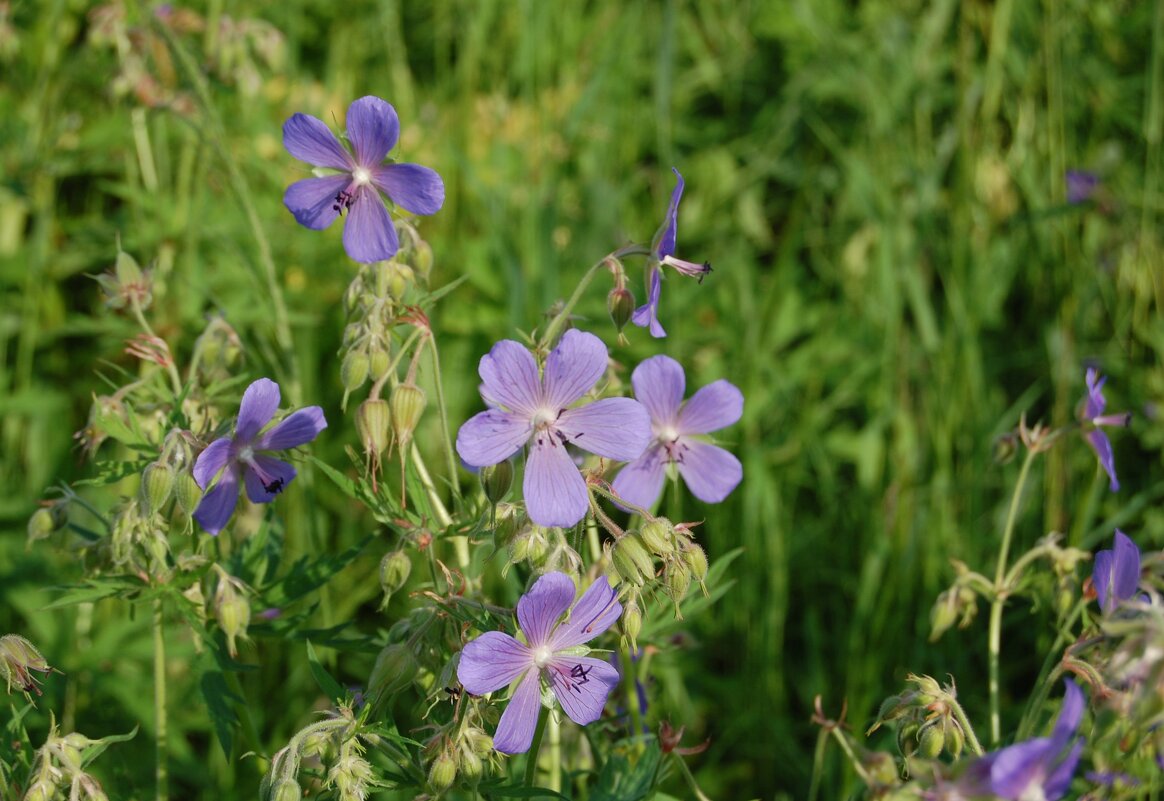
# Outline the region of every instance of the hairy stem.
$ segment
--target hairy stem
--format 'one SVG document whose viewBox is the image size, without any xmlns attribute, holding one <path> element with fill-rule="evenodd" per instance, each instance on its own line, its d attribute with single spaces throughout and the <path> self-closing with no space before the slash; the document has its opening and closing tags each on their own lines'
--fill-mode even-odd
<svg viewBox="0 0 1164 801">
<path fill-rule="evenodd" d="M 602 268 L 607 265 L 607 260 L 611 258 L 618 259 L 632 255 L 646 255 L 650 253 L 650 249 L 636 245 L 632 245 L 617 250 L 599 260 L 591 266 L 583 276 L 578 285 L 563 307 L 550 322 L 538 342 L 539 350 L 548 350 L 564 327 L 571 313 L 587 287 Z"/>
<path fill-rule="evenodd" d="M 154 699 L 156 754 L 155 776 L 156 780 L 156 801 L 168 801 L 168 767 L 166 692 L 166 663 L 164 631 L 163 600 L 157 597 L 153 602 L 153 621 Z"/>
</svg>

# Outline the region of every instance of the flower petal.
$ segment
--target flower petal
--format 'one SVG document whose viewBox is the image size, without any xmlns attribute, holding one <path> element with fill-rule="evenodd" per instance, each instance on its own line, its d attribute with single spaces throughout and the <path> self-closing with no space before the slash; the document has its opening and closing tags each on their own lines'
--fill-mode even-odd
<svg viewBox="0 0 1164 801">
<path fill-rule="evenodd" d="M 1098 602 L 1104 613 L 1108 613 L 1117 605 L 1117 599 L 1112 592 L 1112 576 L 1113 550 L 1106 549 L 1096 553 L 1094 559 L 1092 579 L 1094 589 L 1096 593 Z"/>
<path fill-rule="evenodd" d="M 562 572 L 550 572 L 539 577 L 532 586 L 519 600 L 516 612 L 521 629 L 530 648 L 535 650 L 551 643 L 551 636 L 560 618 L 568 610 L 576 595 L 574 582 Z"/>
<path fill-rule="evenodd" d="M 1071 737 L 1073 737 L 1081 722 L 1086 703 L 1083 692 L 1074 681 L 1067 679 L 1065 683 L 1065 694 L 1063 704 L 1057 718 L 1051 738 L 1062 748 Z"/>
<path fill-rule="evenodd" d="M 1106 405 L 1106 401 L 1102 389 L 1106 381 L 1106 377 L 1100 377 L 1095 368 L 1088 368 L 1085 375 L 1085 379 L 1088 391 L 1085 408 L 1085 417 L 1089 420 L 1101 415 Z"/>
<path fill-rule="evenodd" d="M 681 444 L 677 461 L 678 471 L 694 496 L 705 503 L 717 503 L 725 499 L 742 480 L 742 465 L 734 455 L 719 447 L 684 437 L 679 440 Z"/>
<path fill-rule="evenodd" d="M 1117 529 L 1115 533 L 1114 544 L 1114 554 L 1112 574 L 1113 593 L 1114 597 L 1120 600 L 1126 600 L 1132 598 L 1135 594 L 1140 580 L 1140 552 L 1137 546 L 1121 531 Z"/>
<path fill-rule="evenodd" d="M 532 355 L 522 344 L 512 340 L 502 340 L 494 344 L 489 353 L 480 359 L 478 371 L 491 402 L 495 402 L 522 416 L 530 417 L 540 402 L 541 390 L 537 367 Z"/>
<path fill-rule="evenodd" d="M 300 113 L 296 113 L 283 124 L 283 145 L 295 158 L 317 166 L 349 171 L 353 165 L 349 154 L 343 149 L 335 135 L 322 121 L 313 116 Z"/>
<path fill-rule="evenodd" d="M 642 361 L 633 371 L 632 382 L 636 398 L 649 412 L 652 423 L 658 426 L 671 426 L 675 424 L 685 391 L 685 376 L 683 368 L 676 360 L 664 355 L 658 355 Z"/>
<path fill-rule="evenodd" d="M 648 286 L 648 296 L 647 303 L 637 308 L 632 314 L 631 321 L 636 325 L 642 327 L 648 327 L 652 336 L 656 338 L 664 338 L 667 334 L 657 319 L 658 306 L 661 290 L 661 274 L 657 263 L 653 263 L 649 269 Z"/>
<path fill-rule="evenodd" d="M 590 585 L 574 606 L 567 621 L 557 628 L 552 637 L 551 648 L 555 652 L 584 643 L 603 633 L 618 620 L 622 613 L 622 607 L 617 598 L 617 593 L 611 586 L 605 576 L 601 576 Z"/>
<path fill-rule="evenodd" d="M 1031 787 L 1044 778 L 1048 769 L 1058 753 L 1057 744 L 1044 737 L 1014 744 L 997 752 L 992 761 L 990 773 L 991 790 L 996 796 L 1014 801 L 1024 798 Z"/>
<path fill-rule="evenodd" d="M 216 440 L 209 445 L 199 454 L 192 471 L 194 477 L 199 487 L 205 491 L 215 477 L 230 461 L 230 448 L 233 442 L 231 438 L 225 437 Z"/>
<path fill-rule="evenodd" d="M 321 431 L 328 427 L 321 407 L 313 406 L 298 410 L 261 435 L 256 442 L 254 447 L 259 450 L 282 450 L 297 447 L 314 440 Z"/>
<path fill-rule="evenodd" d="M 678 170 L 673 167 L 672 169 L 677 179 L 677 184 L 673 190 L 667 214 L 663 224 L 656 235 L 655 253 L 660 261 L 666 257 L 673 254 L 676 246 L 677 232 L 677 211 L 684 190 L 685 182 Z"/>
<path fill-rule="evenodd" d="M 243 465 L 244 477 L 248 498 L 254 503 L 269 503 L 288 486 L 297 474 L 295 468 L 283 461 L 274 457 L 262 455 L 254 455 L 253 464 Z"/>
<path fill-rule="evenodd" d="M 415 214 L 422 215 L 433 215 L 442 208 L 445 197 L 445 187 L 439 174 L 430 168 L 410 163 L 400 163 L 381 166 L 373 171 L 372 179 L 374 184 L 387 195 L 397 205 Z"/>
<path fill-rule="evenodd" d="M 215 536 L 227 525 L 237 504 L 239 491 L 237 474 L 229 468 L 214 487 L 203 496 L 193 514 L 193 518 L 203 529 Z"/>
<path fill-rule="evenodd" d="M 572 720 L 580 725 L 587 725 L 600 717 L 608 697 L 620 680 L 619 673 L 609 662 L 591 657 L 575 657 L 557 656 L 547 666 L 546 673 L 550 684 L 563 709 Z"/>
<path fill-rule="evenodd" d="M 236 429 L 235 441 L 241 445 L 250 443 L 264 426 L 270 422 L 279 406 L 281 396 L 279 385 L 268 378 L 260 378 L 249 385 L 242 398 Z"/>
<path fill-rule="evenodd" d="M 533 432 L 532 424 L 528 418 L 495 409 L 491 409 L 477 414 L 461 426 L 457 434 L 456 449 L 462 460 L 473 467 L 482 467 L 500 463 L 514 454 L 528 441 Z"/>
<path fill-rule="evenodd" d="M 652 438 L 649 414 L 643 405 L 635 400 L 627 398 L 606 398 L 577 408 L 564 410 L 553 427 L 568 438 L 571 443 L 584 450 L 605 457 L 625 461 L 637 458 L 643 453 Z"/>
<path fill-rule="evenodd" d="M 1094 429 L 1085 435 L 1088 442 L 1096 454 L 1099 464 L 1109 477 L 1109 489 L 1113 492 L 1118 491 L 1120 485 L 1116 475 L 1114 463 L 1114 454 L 1110 440 L 1102 430 Z"/>
<path fill-rule="evenodd" d="M 299 224 L 313 230 L 323 230 L 330 226 L 339 214 L 337 196 L 347 188 L 351 182 L 351 176 L 346 174 L 316 177 L 301 180 L 289 186 L 285 192 L 283 202 Z"/>
<path fill-rule="evenodd" d="M 343 240 L 345 250 L 350 258 L 361 263 L 371 263 L 389 259 L 398 251 L 398 237 L 391 218 L 378 193 L 367 185 L 357 190 L 344 227 Z"/>
<path fill-rule="evenodd" d="M 594 386 L 605 372 L 609 359 L 606 346 L 598 337 L 590 333 L 572 329 L 567 331 L 547 357 L 544 374 L 545 400 L 546 406 L 556 409 L 566 407 L 580 398 Z"/>
<path fill-rule="evenodd" d="M 1047 801 L 1054 801 L 1061 798 L 1066 794 L 1079 761 L 1084 744 L 1082 739 L 1077 742 L 1059 762 L 1044 781 L 1044 795 Z"/>
<path fill-rule="evenodd" d="M 510 684 L 524 671 L 534 666 L 533 658 L 529 648 L 508 634 L 497 631 L 489 631 L 463 646 L 458 664 L 457 676 L 466 691 L 474 695 L 483 695 Z"/>
<path fill-rule="evenodd" d="M 612 488 L 616 494 L 630 503 L 648 510 L 655 504 L 661 493 L 665 476 L 665 469 L 668 459 L 664 447 L 656 441 L 648 447 L 641 456 L 621 469 L 612 482 Z"/>
<path fill-rule="evenodd" d="M 542 433 L 537 435 L 531 445 L 523 482 L 523 492 L 528 514 L 532 521 L 543 526 L 571 527 L 584 517 L 589 507 L 589 498 L 585 483 L 577 467 L 564 446 L 552 434 Z"/>
<path fill-rule="evenodd" d="M 500 719 L 493 740 L 494 747 L 497 751 L 508 754 L 524 753 L 530 748 L 539 713 L 541 696 L 540 689 L 539 674 L 538 670 L 530 670 L 518 686 Z"/>
<path fill-rule="evenodd" d="M 733 424 L 739 420 L 742 415 L 744 399 L 740 390 L 728 381 L 720 379 L 699 389 L 685 404 L 678 417 L 678 428 L 681 434 L 706 434 Z"/>
<path fill-rule="evenodd" d="M 356 163 L 366 169 L 379 164 L 395 145 L 399 135 L 399 122 L 397 113 L 392 105 L 380 98 L 373 96 L 365 96 L 355 101 L 349 106 L 346 117 L 347 135 L 355 151 Z"/>
</svg>

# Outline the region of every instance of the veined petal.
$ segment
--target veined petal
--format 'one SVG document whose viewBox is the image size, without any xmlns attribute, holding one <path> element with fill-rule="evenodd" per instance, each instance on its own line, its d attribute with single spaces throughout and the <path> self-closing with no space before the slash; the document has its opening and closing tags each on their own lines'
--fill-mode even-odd
<svg viewBox="0 0 1164 801">
<path fill-rule="evenodd" d="M 1121 531 L 1117 529 L 1115 533 L 1112 575 L 1113 594 L 1116 599 L 1125 600 L 1132 598 L 1135 594 L 1139 584 L 1140 574 L 1140 552 L 1137 546 Z"/>
<path fill-rule="evenodd" d="M 592 583 L 574 606 L 567 621 L 557 628 L 552 637 L 551 648 L 555 652 L 584 643 L 603 633 L 618 620 L 622 613 L 622 607 L 617 598 L 617 593 L 611 586 L 605 576 L 601 576 Z"/>
<path fill-rule="evenodd" d="M 241 403 L 236 428 L 235 440 L 241 445 L 250 443 L 264 426 L 270 422 L 278 408 L 281 396 L 278 384 L 267 378 L 260 378 L 249 385 L 245 391 Z"/>
<path fill-rule="evenodd" d="M 685 391 L 685 376 L 683 368 L 676 360 L 664 355 L 658 355 L 649 358 L 640 363 L 632 373 L 632 383 L 636 398 L 649 412 L 652 423 L 659 426 L 673 426 L 676 422 Z"/>
<path fill-rule="evenodd" d="M 314 440 L 321 431 L 327 428 L 327 423 L 322 410 L 318 405 L 298 410 L 261 435 L 256 441 L 254 447 L 259 450 L 283 450 L 300 446 Z"/>
<path fill-rule="evenodd" d="M 677 211 L 684 189 L 685 183 L 679 171 L 673 167 L 672 169 L 677 179 L 677 184 L 673 190 L 666 218 L 656 236 L 655 252 L 660 261 L 664 258 L 673 254 L 676 246 L 677 232 Z"/>
<path fill-rule="evenodd" d="M 456 447 L 459 456 L 468 464 L 474 467 L 482 467 L 500 463 L 514 454 L 528 441 L 534 431 L 530 419 L 497 409 L 489 409 L 476 415 L 461 426 L 457 434 Z"/>
<path fill-rule="evenodd" d="M 285 147 L 295 158 L 317 166 L 350 171 L 353 165 L 349 154 L 343 149 L 335 135 L 322 121 L 315 117 L 297 112 L 283 124 L 283 142 Z"/>
<path fill-rule="evenodd" d="M 580 398 L 593 387 L 605 372 L 609 358 L 606 346 L 598 337 L 590 333 L 572 329 L 567 331 L 547 357 L 544 374 L 545 405 L 554 409 L 565 408 Z"/>
<path fill-rule="evenodd" d="M 309 178 L 298 181 L 289 186 L 285 192 L 283 202 L 299 224 L 313 230 L 323 230 L 330 226 L 339 214 L 337 196 L 346 189 L 351 182 L 351 175 L 345 174 Z"/>
<path fill-rule="evenodd" d="M 541 390 L 537 367 L 532 355 L 522 344 L 512 340 L 502 340 L 494 344 L 489 353 L 481 358 L 478 371 L 491 400 L 525 417 L 531 417 L 540 402 Z"/>
<path fill-rule="evenodd" d="M 1115 472 L 1114 455 L 1110 440 L 1102 430 L 1096 429 L 1086 433 L 1086 439 L 1096 454 L 1099 464 L 1109 477 L 1109 489 L 1113 492 L 1118 491 L 1120 485 Z"/>
<path fill-rule="evenodd" d="M 1075 743 L 1046 778 L 1044 784 L 1044 793 L 1047 801 L 1055 801 L 1065 795 L 1070 786 L 1071 781 L 1079 761 L 1084 744 L 1082 739 Z"/>
<path fill-rule="evenodd" d="M 1092 582 L 1096 593 L 1098 602 L 1103 612 L 1108 613 L 1115 608 L 1118 600 L 1113 593 L 1112 576 L 1113 550 L 1103 550 L 1096 553 L 1094 558 Z"/>
<path fill-rule="evenodd" d="M 237 503 L 239 491 L 237 476 L 233 469 L 228 469 L 214 487 L 203 496 L 193 514 L 193 518 L 203 529 L 215 536 L 228 524 Z"/>
<path fill-rule="evenodd" d="M 216 440 L 209 445 L 199 454 L 192 471 L 193 476 L 201 489 L 206 490 L 214 478 L 230 461 L 230 450 L 233 440 L 227 436 Z"/>
<path fill-rule="evenodd" d="M 539 525 L 546 526 L 571 527 L 584 517 L 589 507 L 588 494 L 584 480 L 564 445 L 555 438 L 553 434 L 543 432 L 534 437 L 526 464 L 523 485 L 524 499 L 530 519 Z"/>
<path fill-rule="evenodd" d="M 668 460 L 665 449 L 660 443 L 656 442 L 649 445 L 641 456 L 621 469 L 612 482 L 612 488 L 616 494 L 630 503 L 648 510 L 655 504 L 661 493 L 665 477 L 665 470 Z"/>
<path fill-rule="evenodd" d="M 530 649 L 510 635 L 497 631 L 491 631 L 483 634 L 464 646 L 458 665 L 457 676 L 466 691 L 474 695 L 482 695 L 509 685 L 525 671 L 535 666 Z"/>
<path fill-rule="evenodd" d="M 1092 419 L 1102 414 L 1106 404 L 1102 389 L 1106 381 L 1106 377 L 1100 377 L 1095 368 L 1088 368 L 1085 375 L 1085 379 L 1088 391 L 1085 407 L 1085 419 Z"/>
<path fill-rule="evenodd" d="M 369 186 L 362 186 L 357 190 L 344 227 L 343 240 L 345 250 L 350 258 L 361 263 L 371 263 L 389 259 L 398 251 L 398 236 L 390 216 L 377 192 Z"/>
<path fill-rule="evenodd" d="M 253 457 L 253 463 L 243 465 L 244 477 L 248 498 L 254 503 L 269 503 L 288 486 L 297 474 L 295 468 L 283 461 L 274 457 L 258 454 Z"/>
<path fill-rule="evenodd" d="M 692 494 L 705 503 L 717 503 L 725 499 L 742 480 L 742 465 L 734 455 L 720 447 L 683 437 L 678 442 L 680 456 L 677 460 L 678 470 Z"/>
<path fill-rule="evenodd" d="M 1067 679 L 1065 683 L 1065 693 L 1064 700 L 1051 737 L 1061 748 L 1076 732 L 1081 722 L 1086 703 L 1085 698 L 1082 691 L 1074 681 Z"/>
<path fill-rule="evenodd" d="M 365 96 L 355 101 L 349 106 L 346 117 L 347 135 L 353 146 L 356 158 L 356 163 L 365 168 L 369 168 L 379 164 L 395 145 L 399 134 L 399 123 L 398 116 L 393 106 L 380 98 L 373 96 Z"/>
<path fill-rule="evenodd" d="M 1014 744 L 999 751 L 995 754 L 991 764 L 990 781 L 993 794 L 1012 801 L 1019 801 L 1035 783 L 1041 783 L 1057 754 L 1056 743 L 1044 737 Z"/>
<path fill-rule="evenodd" d="M 550 684 L 563 709 L 572 720 L 580 725 L 587 725 L 600 717 L 608 697 L 619 681 L 619 673 L 609 662 L 592 657 L 577 657 L 557 656 L 546 666 L 546 673 Z"/>
<path fill-rule="evenodd" d="M 574 600 L 576 591 L 573 581 L 562 572 L 550 572 L 539 577 L 525 594 L 519 600 L 516 611 L 520 626 L 531 649 L 535 650 L 551 643 L 551 635 L 559 620 Z"/>
<path fill-rule="evenodd" d="M 430 168 L 410 163 L 400 163 L 381 166 L 372 172 L 373 183 L 381 190 L 397 205 L 415 214 L 422 215 L 435 214 L 443 205 L 445 197 L 445 187 L 439 174 Z"/>
<path fill-rule="evenodd" d="M 540 691 L 539 672 L 532 668 L 521 681 L 501 717 L 493 739 L 494 748 L 498 751 L 509 754 L 525 753 L 530 748 L 539 713 L 541 695 Z"/>
<path fill-rule="evenodd" d="M 667 334 L 657 319 L 658 306 L 661 290 L 661 280 L 660 271 L 657 264 L 652 264 L 648 280 L 648 295 L 647 302 L 632 313 L 631 322 L 640 327 L 648 327 L 652 336 L 656 338 L 664 338 Z"/>
<path fill-rule="evenodd" d="M 740 390 L 728 381 L 720 379 L 699 389 L 685 404 L 678 416 L 678 430 L 683 434 L 706 434 L 733 424 L 739 420 L 742 415 L 744 399 Z"/>
<path fill-rule="evenodd" d="M 607 398 L 573 409 L 568 409 L 560 415 L 554 427 L 568 438 L 571 443 L 584 450 L 605 457 L 625 461 L 637 458 L 643 453 L 652 438 L 649 414 L 643 405 L 635 400 L 627 398 Z"/>
</svg>

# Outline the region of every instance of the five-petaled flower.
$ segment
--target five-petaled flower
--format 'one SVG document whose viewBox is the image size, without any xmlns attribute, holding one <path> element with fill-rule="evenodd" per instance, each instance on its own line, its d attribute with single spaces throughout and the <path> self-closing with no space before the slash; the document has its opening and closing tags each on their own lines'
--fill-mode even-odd
<svg viewBox="0 0 1164 801">
<path fill-rule="evenodd" d="M 546 358 L 544 373 L 539 379 L 538 367 L 529 350 L 514 340 L 501 340 L 479 361 L 482 397 L 491 408 L 472 417 L 458 431 L 456 447 L 461 458 L 471 467 L 484 467 L 505 461 L 528 443 L 529 451 L 523 482 L 523 494 L 530 519 L 539 525 L 569 527 L 581 520 L 589 508 L 589 496 L 584 479 L 566 446 L 571 445 L 606 458 L 628 461 L 641 455 L 650 438 L 650 419 L 642 404 L 629 398 L 607 398 L 572 408 L 603 376 L 609 359 L 606 347 L 594 334 L 570 329 Z"/>
<path fill-rule="evenodd" d="M 520 680 L 499 722 L 493 741 L 496 750 L 510 754 L 526 752 L 530 747 L 541 704 L 541 683 L 544 679 L 565 712 L 576 724 L 585 725 L 598 719 L 609 695 L 619 681 L 618 671 L 605 660 L 577 654 L 583 644 L 606 631 L 621 616 L 622 608 L 606 578 L 600 576 L 583 594 L 564 621 L 559 621 L 577 594 L 572 580 L 563 573 L 553 572 L 542 575 L 519 601 L 516 612 L 525 642 L 500 631 L 487 632 L 464 646 L 457 669 L 459 682 L 473 695 L 483 695 Z"/>
<path fill-rule="evenodd" d="M 1130 413 L 1103 415 L 1106 404 L 1102 389 L 1107 377 L 1099 377 L 1095 368 L 1087 368 L 1086 375 L 1088 393 L 1083 402 L 1082 421 L 1085 427 L 1086 440 L 1095 452 L 1101 466 L 1109 476 L 1111 492 L 1118 491 L 1119 485 L 1115 471 L 1113 451 L 1110 440 L 1102 430 L 1101 426 L 1127 426 L 1132 418 Z"/>
<path fill-rule="evenodd" d="M 385 193 L 392 202 L 415 214 L 431 215 L 443 206 L 445 190 L 442 180 L 434 170 L 416 164 L 382 163 L 399 138 L 399 119 L 393 106 L 378 97 L 367 96 L 352 102 L 347 113 L 347 136 L 353 148 L 349 153 L 322 120 L 297 112 L 283 126 L 284 147 L 295 157 L 318 167 L 338 170 L 339 174 L 303 179 L 289 186 L 284 195 L 284 203 L 301 225 L 316 230 L 326 229 L 345 209 L 349 212 L 343 235 L 344 249 L 354 261 L 366 263 L 390 259 L 398 249 L 397 233 L 380 193 Z"/>
<path fill-rule="evenodd" d="M 672 194 L 667 215 L 654 238 L 647 264 L 647 302 L 634 311 L 631 319 L 636 326 L 649 327 L 651 335 L 657 338 L 665 337 L 666 333 L 658 320 L 657 315 L 662 279 L 661 266 L 670 266 L 682 274 L 702 279 L 712 269 L 709 263 L 695 263 L 675 258 L 673 254 L 676 246 L 678 206 L 684 189 L 684 181 L 678 170 L 672 167 L 678 181 Z"/>
<path fill-rule="evenodd" d="M 1105 614 L 1109 614 L 1123 601 L 1131 599 L 1135 594 L 1139 584 L 1141 555 L 1137 546 L 1121 531 L 1116 529 L 1112 548 L 1095 553 L 1092 581 L 1101 609 Z"/>
<path fill-rule="evenodd" d="M 206 531 L 216 535 L 225 527 L 232 515 L 238 499 L 240 478 L 244 481 L 248 497 L 255 503 L 269 503 L 295 478 L 297 472 L 291 465 L 264 452 L 290 449 L 310 442 L 328 425 L 318 405 L 298 410 L 267 431 L 260 433 L 276 414 L 280 401 L 279 385 L 267 378 L 260 378 L 244 391 L 234 436 L 217 439 L 200 453 L 193 470 L 194 479 L 206 493 L 194 512 L 194 518 Z"/>
<path fill-rule="evenodd" d="M 742 480 L 742 466 L 736 457 L 724 449 L 699 440 L 696 436 L 710 433 L 735 423 L 742 416 L 743 396 L 737 387 L 722 379 L 703 387 L 684 403 L 685 377 L 682 366 L 673 359 L 659 354 L 638 364 L 632 375 L 635 396 L 647 409 L 651 418 L 653 439 L 641 456 L 623 468 L 614 479 L 612 486 L 620 497 L 637 506 L 650 508 L 661 494 L 667 464 L 674 464 L 690 490 L 700 500 L 709 503 L 721 502 Z"/>
</svg>

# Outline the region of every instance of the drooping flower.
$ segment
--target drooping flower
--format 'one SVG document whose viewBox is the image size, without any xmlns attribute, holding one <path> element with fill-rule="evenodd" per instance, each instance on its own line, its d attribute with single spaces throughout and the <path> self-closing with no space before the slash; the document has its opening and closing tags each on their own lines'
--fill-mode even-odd
<svg viewBox="0 0 1164 801">
<path fill-rule="evenodd" d="M 1092 582 L 1102 611 L 1107 614 L 1114 610 L 1121 602 L 1132 598 L 1135 594 L 1139 583 L 1140 573 L 1140 551 L 1133 541 L 1117 528 L 1114 538 L 1113 549 L 1100 551 L 1095 554 Z"/>
<path fill-rule="evenodd" d="M 1067 202 L 1074 205 L 1084 203 L 1092 197 L 1099 186 L 1099 178 L 1095 173 L 1081 170 L 1067 170 L 1065 176 Z"/>
<path fill-rule="evenodd" d="M 705 386 L 684 403 L 685 376 L 682 366 L 673 359 L 659 354 L 638 364 L 632 375 L 635 396 L 650 413 L 653 439 L 639 458 L 624 467 L 614 479 L 612 486 L 619 496 L 640 507 L 650 508 L 661 494 L 667 465 L 673 463 L 691 491 L 701 501 L 715 504 L 725 499 L 742 480 L 742 466 L 736 457 L 724 449 L 698 439 L 698 435 L 708 434 L 735 423 L 742 416 L 743 396 L 737 387 L 722 379 Z"/>
<path fill-rule="evenodd" d="M 631 319 L 635 325 L 649 328 L 651 335 L 657 338 L 665 337 L 666 333 L 657 318 L 658 305 L 661 291 L 661 266 L 670 266 L 682 274 L 701 279 L 712 269 L 710 263 L 695 263 L 675 258 L 673 254 L 676 246 L 678 206 L 685 186 L 683 178 L 677 169 L 672 167 L 678 181 L 672 194 L 667 215 L 652 241 L 651 254 L 647 263 L 647 303 L 635 309 Z"/>
<path fill-rule="evenodd" d="M 623 610 L 606 578 L 600 576 L 583 594 L 564 621 L 560 620 L 576 596 L 574 584 L 566 574 L 554 572 L 541 576 L 518 602 L 517 617 L 525 642 L 498 630 L 484 633 L 463 648 L 458 666 L 458 679 L 469 693 L 482 696 L 520 680 L 499 722 L 493 741 L 496 750 L 510 754 L 526 752 L 530 747 L 542 696 L 542 681 L 548 686 L 569 718 L 582 726 L 599 719 L 608 697 L 619 681 L 618 671 L 605 660 L 577 654 L 582 645 L 601 634 L 617 621 Z"/>
<path fill-rule="evenodd" d="M 1103 415 L 1106 404 L 1102 389 L 1107 377 L 1100 377 L 1094 368 L 1087 368 L 1086 375 L 1088 393 L 1083 402 L 1082 422 L 1085 426 L 1085 438 L 1096 454 L 1100 465 L 1108 475 L 1110 480 L 1109 486 L 1112 492 L 1119 490 L 1119 483 L 1115 473 L 1114 458 L 1110 440 L 1100 427 L 1107 426 L 1127 427 L 1131 419 L 1131 413 Z"/>
<path fill-rule="evenodd" d="M 283 124 L 284 147 L 296 158 L 318 167 L 338 170 L 337 174 L 300 180 L 287 188 L 283 202 L 301 225 L 314 230 L 326 229 L 345 210 L 349 213 L 343 232 L 344 247 L 349 256 L 357 262 L 370 263 L 391 258 L 398 250 L 398 237 L 390 215 L 381 196 L 381 191 L 394 203 L 415 214 L 428 215 L 436 213 L 443 204 L 445 191 L 442 179 L 433 169 L 414 164 L 383 163 L 398 140 L 399 119 L 392 105 L 377 97 L 365 96 L 352 103 L 347 112 L 347 137 L 353 146 L 349 153 L 322 120 L 297 112 Z"/>
<path fill-rule="evenodd" d="M 260 378 L 244 391 L 234 436 L 217 439 L 204 449 L 195 463 L 192 475 L 205 493 L 194 512 L 194 519 L 210 533 L 216 535 L 226 526 L 237 504 L 240 479 L 244 482 L 249 499 L 255 503 L 269 503 L 295 478 L 296 470 L 290 465 L 268 453 L 297 447 L 313 440 L 327 425 L 321 407 L 313 406 L 298 410 L 267 431 L 261 431 L 273 418 L 281 399 L 279 385 L 267 378 Z"/>
<path fill-rule="evenodd" d="M 543 375 L 539 378 L 538 367 L 529 350 L 514 340 L 501 340 L 479 361 L 482 397 L 491 408 L 472 417 L 458 431 L 456 447 L 461 458 L 471 467 L 483 467 L 500 463 L 528 444 L 529 452 L 522 484 L 529 518 L 539 525 L 569 527 L 580 521 L 590 506 L 586 484 L 565 445 L 571 445 L 606 458 L 628 461 L 641 455 L 650 438 L 650 419 L 642 404 L 629 398 L 607 398 L 569 409 L 596 384 L 607 368 L 607 347 L 593 334 L 570 329 L 547 357 Z"/>
</svg>

